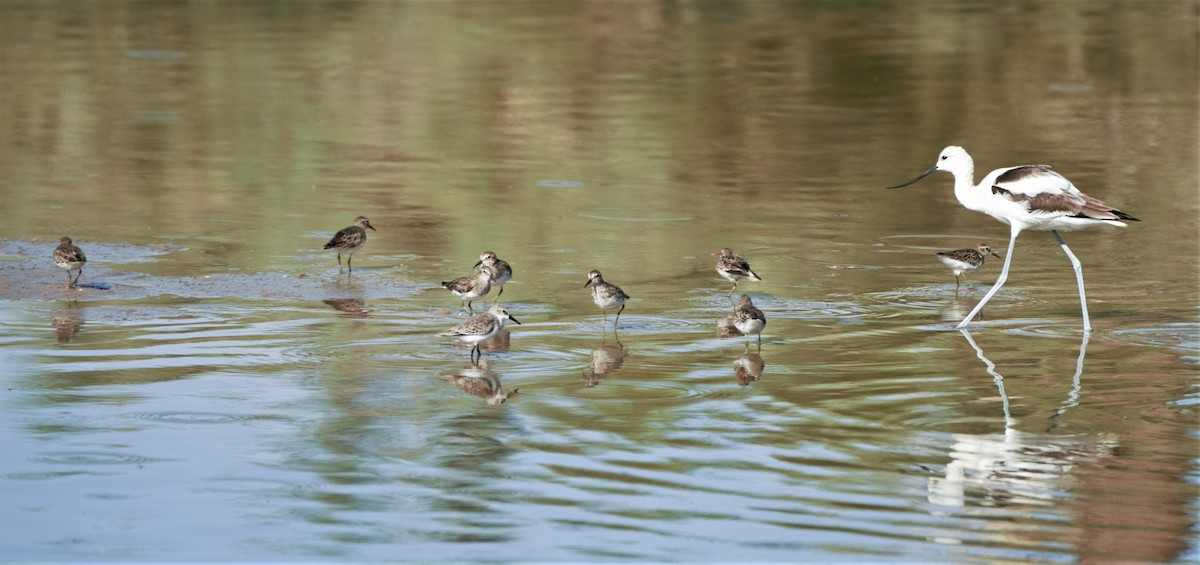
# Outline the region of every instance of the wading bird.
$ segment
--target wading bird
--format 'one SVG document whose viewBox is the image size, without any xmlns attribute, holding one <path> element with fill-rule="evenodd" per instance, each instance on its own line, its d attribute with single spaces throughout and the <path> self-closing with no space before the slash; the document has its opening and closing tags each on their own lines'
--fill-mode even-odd
<svg viewBox="0 0 1200 565">
<path fill-rule="evenodd" d="M 956 328 L 965 328 L 995 293 L 1003 286 L 1009 272 L 1017 236 L 1024 230 L 1050 231 L 1072 263 L 1077 280 L 1085 331 L 1091 331 L 1091 326 L 1087 308 L 1081 264 L 1059 235 L 1058 230 L 1071 231 L 1104 224 L 1126 228 L 1122 220 L 1133 221 L 1137 219 L 1079 191 L 1071 182 L 1046 165 L 1026 165 L 993 170 L 977 185 L 973 184 L 974 165 L 971 156 L 960 146 L 947 146 L 940 154 L 934 166 L 912 180 L 889 188 L 902 188 L 915 183 L 937 171 L 949 171 L 955 178 L 954 191 L 957 199 L 965 208 L 985 213 L 1010 226 L 1011 233 L 1009 246 L 1001 274 L 984 297 Z"/>
</svg>

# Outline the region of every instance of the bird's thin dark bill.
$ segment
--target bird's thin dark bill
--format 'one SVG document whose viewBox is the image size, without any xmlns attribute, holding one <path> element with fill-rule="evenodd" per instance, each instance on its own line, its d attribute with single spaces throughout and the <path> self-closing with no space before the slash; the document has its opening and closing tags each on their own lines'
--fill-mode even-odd
<svg viewBox="0 0 1200 565">
<path fill-rule="evenodd" d="M 510 315 L 509 316 L 509 320 L 510 320 L 519 325 L 521 325 L 521 322 L 514 317 Z"/>
<path fill-rule="evenodd" d="M 896 189 L 906 187 L 915 183 L 919 181 L 933 173 L 937 171 L 936 166 L 931 168 L 915 178 L 906 182 L 893 186 L 885 187 L 888 189 Z"/>
</svg>

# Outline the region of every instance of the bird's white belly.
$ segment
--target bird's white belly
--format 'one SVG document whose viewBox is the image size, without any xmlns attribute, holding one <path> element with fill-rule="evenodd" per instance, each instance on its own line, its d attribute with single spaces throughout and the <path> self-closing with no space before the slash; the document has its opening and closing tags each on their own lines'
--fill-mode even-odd
<svg viewBox="0 0 1200 565">
<path fill-rule="evenodd" d="M 765 326 L 765 321 L 755 318 L 750 320 L 735 322 L 735 327 L 742 333 L 746 335 L 756 334 L 762 331 Z"/>
</svg>

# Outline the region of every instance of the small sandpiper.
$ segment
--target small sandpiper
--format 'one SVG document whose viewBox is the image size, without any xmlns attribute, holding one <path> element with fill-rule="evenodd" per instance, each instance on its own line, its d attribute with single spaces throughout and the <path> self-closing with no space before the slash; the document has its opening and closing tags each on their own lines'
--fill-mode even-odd
<svg viewBox="0 0 1200 565">
<path fill-rule="evenodd" d="M 956 281 L 956 293 L 961 285 L 959 279 L 960 275 L 966 280 L 965 273 L 977 271 L 983 266 L 986 256 L 990 255 L 1000 258 L 998 254 L 994 253 L 987 244 L 981 243 L 977 247 L 960 249 L 948 252 L 938 252 L 938 258 L 955 273 Z M 971 285 L 970 279 L 967 285 Z"/>
<path fill-rule="evenodd" d="M 490 271 L 492 276 L 491 284 L 499 286 L 499 290 L 493 301 L 496 302 L 502 294 L 504 290 L 504 284 L 511 279 L 513 272 L 510 264 L 503 260 L 498 258 L 494 252 L 490 251 L 485 251 L 480 257 L 479 261 L 474 265 L 478 269 L 481 265 Z"/>
<path fill-rule="evenodd" d="M 515 317 L 511 316 L 503 306 L 498 304 L 494 304 L 483 314 L 473 315 L 457 325 L 437 335 L 447 337 L 456 337 L 462 341 L 473 345 L 471 352 L 472 361 L 475 361 L 477 354 L 480 358 L 482 354 L 479 348 L 479 343 L 494 336 L 503 328 L 505 320 L 511 319 L 514 323 L 521 324 Z"/>
<path fill-rule="evenodd" d="M 615 285 L 604 281 L 601 274 L 598 270 L 592 270 L 589 274 L 584 286 L 591 286 L 592 298 L 595 304 L 603 310 L 605 326 L 607 322 L 607 309 L 620 306 L 614 321 L 614 332 L 619 321 L 619 317 L 625 306 L 625 302 L 630 298 L 622 289 Z"/>
<path fill-rule="evenodd" d="M 60 238 L 60 243 L 53 253 L 53 261 L 57 266 L 66 270 L 68 278 L 68 289 L 76 287 L 79 278 L 82 274 L 82 268 L 87 260 L 83 250 L 74 245 L 71 238 L 64 236 Z M 71 273 L 76 270 L 78 273 L 72 281 Z"/>
<path fill-rule="evenodd" d="M 753 281 L 759 281 L 763 280 L 751 269 L 747 260 L 733 253 L 731 249 L 724 248 L 712 254 L 719 257 L 716 267 L 717 273 L 724 278 L 734 283 L 734 285 L 726 296 L 731 296 L 734 291 L 738 289 L 738 281 L 743 278 L 748 278 Z"/>
<path fill-rule="evenodd" d="M 492 272 L 485 267 L 481 266 L 476 268 L 473 274 L 442 282 L 441 286 L 449 290 L 456 296 L 460 297 L 466 311 L 473 312 L 471 305 L 472 301 L 486 295 L 490 291 L 492 282 Z"/>
<path fill-rule="evenodd" d="M 764 313 L 759 309 L 753 305 L 751 298 L 747 295 L 741 295 L 737 308 L 734 313 L 733 318 L 733 325 L 744 335 L 757 334 L 759 347 L 761 350 L 761 334 L 766 324 L 766 319 Z"/>
<path fill-rule="evenodd" d="M 367 238 L 366 229 L 376 230 L 365 216 L 358 216 L 354 221 L 354 225 L 344 228 L 336 233 L 329 242 L 325 244 L 324 249 L 337 249 L 337 256 L 340 270 L 341 264 L 341 254 L 347 254 L 347 267 L 352 273 L 352 257 L 365 243 Z"/>
</svg>

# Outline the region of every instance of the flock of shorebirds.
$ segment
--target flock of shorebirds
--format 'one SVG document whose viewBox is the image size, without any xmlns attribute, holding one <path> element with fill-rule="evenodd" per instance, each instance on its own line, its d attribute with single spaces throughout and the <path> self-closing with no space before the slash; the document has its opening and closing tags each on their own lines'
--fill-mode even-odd
<svg viewBox="0 0 1200 565">
<path fill-rule="evenodd" d="M 1081 265 L 1057 232 L 1075 230 L 1101 224 L 1126 227 L 1122 220 L 1133 221 L 1137 219 L 1079 191 L 1071 182 L 1045 165 L 1028 165 L 995 169 L 975 186 L 973 160 L 962 147 L 948 146 L 941 152 L 934 166 L 913 180 L 889 188 L 900 188 L 913 184 L 936 171 L 949 171 L 955 178 L 955 196 L 965 208 L 985 213 L 1010 226 L 1011 236 L 1003 270 L 986 295 L 957 327 L 964 328 L 1006 281 L 1017 234 L 1028 229 L 1051 232 L 1070 259 L 1077 277 L 1085 331 L 1090 331 Z M 520 324 L 503 306 L 496 303 L 513 274 L 512 267 L 488 250 L 480 256 L 472 274 L 444 282 L 442 286 L 461 299 L 465 309 L 473 314 L 472 302 L 488 294 L 493 286 L 500 287 L 493 302 L 485 313 L 470 317 L 439 335 L 457 338 L 472 345 L 471 358 L 474 362 L 481 354 L 478 344 L 499 333 L 507 319 Z M 323 248 L 336 251 L 340 269 L 342 255 L 346 255 L 346 266 L 352 273 L 352 256 L 366 244 L 368 229 L 375 230 L 366 216 L 358 216 L 352 225 L 337 232 Z M 606 329 L 608 309 L 617 309 L 614 330 L 630 296 L 619 287 L 606 281 L 599 270 L 591 270 L 584 286 L 590 287 L 593 301 L 602 310 Z M 986 243 L 976 247 L 938 253 L 938 257 L 955 274 L 957 294 L 960 277 L 980 269 L 989 255 L 999 258 Z M 762 281 L 746 259 L 725 248 L 713 254 L 717 257 L 716 272 L 734 284 L 726 296 L 731 297 L 740 280 Z M 67 271 L 68 288 L 76 287 L 87 259 L 83 251 L 68 237 L 62 237 L 53 254 L 54 263 Z M 732 325 L 745 336 L 756 335 L 761 349 L 761 335 L 767 319 L 747 295 L 741 295 L 732 318 Z"/>
<path fill-rule="evenodd" d="M 503 284 L 511 278 L 513 271 L 508 263 L 498 258 L 493 251 L 485 251 L 480 257 L 472 274 L 442 283 L 444 287 L 463 300 L 464 309 L 471 311 L 471 301 L 486 296 L 493 283 L 500 287 L 495 300 L 503 293 Z M 438 335 L 457 338 L 473 345 L 471 352 L 473 362 L 481 354 L 479 344 L 497 334 L 508 320 L 521 324 L 505 308 L 494 302 L 485 313 L 471 316 L 462 322 Z M 600 271 L 592 270 L 583 286 L 590 287 L 593 301 L 603 312 L 605 330 L 607 326 L 607 313 L 609 309 L 617 309 L 613 325 L 614 334 L 626 302 L 631 298 L 619 286 L 605 281 Z M 747 260 L 725 248 L 713 254 L 717 256 L 716 272 L 735 284 L 726 296 L 731 296 L 741 279 L 762 280 L 751 268 Z M 761 349 L 761 333 L 766 324 L 766 318 L 762 311 L 754 306 L 749 296 L 742 295 L 732 317 L 732 324 L 745 336 L 756 335 Z"/>
</svg>

